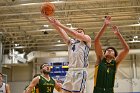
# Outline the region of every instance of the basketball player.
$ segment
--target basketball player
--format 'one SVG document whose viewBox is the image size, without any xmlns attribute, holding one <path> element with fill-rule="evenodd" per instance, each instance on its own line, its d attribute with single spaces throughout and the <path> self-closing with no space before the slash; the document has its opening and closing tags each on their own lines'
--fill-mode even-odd
<svg viewBox="0 0 140 93">
<path fill-rule="evenodd" d="M 119 55 L 117 52 L 115 48 L 114 47 L 110 47 L 106 48 L 104 52 L 102 51 L 102 47 L 100 41 L 100 39 L 105 31 L 105 29 L 109 26 L 111 19 L 111 17 L 109 16 L 107 16 L 104 22 L 104 24 L 102 28 L 99 32 L 95 37 L 94 43 L 96 56 L 97 58 L 95 67 L 94 84 L 94 89 L 93 93 L 114 93 L 114 89 L 113 88 L 114 86 L 115 76 L 117 69 L 117 68 L 122 61 L 128 53 L 129 51 L 129 47 L 124 39 L 120 33 L 118 28 L 116 26 L 112 26 L 113 31 L 116 36 L 117 36 L 121 43 L 123 47 L 124 48 L 120 51 Z"/>
<path fill-rule="evenodd" d="M 38 90 L 38 86 L 37 85 L 32 89 L 31 93 L 39 93 Z M 32 77 L 34 78 L 38 76 L 40 76 L 40 74 L 36 74 Z M 24 93 L 25 93 L 26 89 L 28 86 L 26 86 L 23 92 Z"/>
<path fill-rule="evenodd" d="M 86 69 L 88 65 L 88 59 L 89 49 L 91 46 L 91 38 L 87 35 L 85 34 L 83 29 L 80 28 L 76 29 L 72 29 L 65 26 L 59 22 L 59 21 L 52 17 L 48 17 L 44 15 L 48 20 L 55 28 L 60 35 L 64 41 L 68 46 L 68 52 L 69 62 L 69 66 L 68 64 L 69 69 L 66 75 L 66 78 L 63 84 L 62 89 L 62 93 L 85 93 L 86 81 L 87 77 L 87 73 Z M 71 38 L 69 37 L 68 34 L 72 37 L 74 38 Z"/>
<path fill-rule="evenodd" d="M 25 93 L 31 93 L 31 92 L 35 86 L 38 88 L 38 93 L 53 93 L 54 89 L 54 88 L 59 92 L 61 92 L 61 84 L 60 83 L 56 83 L 58 82 L 51 77 L 50 76 L 49 74 L 51 70 L 50 66 L 46 63 L 44 65 L 43 63 L 40 67 L 40 70 L 42 74 L 43 75 L 40 75 L 36 77 L 31 81 L 30 85 L 26 88 Z"/>
<path fill-rule="evenodd" d="M 10 93 L 10 88 L 9 84 L 3 83 L 2 79 L 3 81 L 3 75 L 4 74 L 0 73 L 0 93 Z"/>
</svg>

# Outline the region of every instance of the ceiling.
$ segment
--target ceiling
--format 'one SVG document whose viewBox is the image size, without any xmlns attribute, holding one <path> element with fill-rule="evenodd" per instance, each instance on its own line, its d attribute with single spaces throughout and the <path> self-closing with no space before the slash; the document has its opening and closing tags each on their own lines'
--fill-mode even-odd
<svg viewBox="0 0 140 93">
<path fill-rule="evenodd" d="M 140 49 L 140 0 L 45 0 L 52 3 L 55 5 L 55 12 L 54 17 L 60 21 L 60 22 L 68 27 L 79 28 L 83 28 L 87 34 L 91 36 L 93 42 L 95 34 L 100 30 L 102 26 L 104 21 L 104 17 L 108 15 L 112 16 L 112 25 L 114 24 L 118 26 L 122 35 L 128 43 L 131 49 Z M 1 38 L 3 45 L 3 49 L 6 54 L 11 49 L 16 49 L 22 52 L 23 51 L 27 52 L 34 51 L 58 51 L 67 50 L 67 47 L 62 40 L 62 39 L 54 29 L 42 15 L 41 16 L 40 10 L 41 4 L 46 1 L 44 0 L 0 0 L 0 30 Z M 122 47 L 118 39 L 111 31 L 111 30 L 110 26 L 108 28 L 104 35 L 101 39 L 102 44 L 105 46 L 114 46 L 118 49 L 122 48 Z M 92 46 L 91 50 L 94 50 L 93 43 Z M 72 25 L 67 25 L 70 24 Z M 133 41 L 135 42 L 130 42 Z"/>
</svg>

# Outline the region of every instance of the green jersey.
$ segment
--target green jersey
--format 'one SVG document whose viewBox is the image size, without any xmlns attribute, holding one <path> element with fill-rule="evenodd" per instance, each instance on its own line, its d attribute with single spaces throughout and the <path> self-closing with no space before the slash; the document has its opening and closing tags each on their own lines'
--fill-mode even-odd
<svg viewBox="0 0 140 93">
<path fill-rule="evenodd" d="M 99 92 L 104 93 L 113 93 L 113 90 L 115 78 L 116 68 L 116 64 L 115 60 L 113 60 L 109 63 L 108 64 L 105 58 L 103 58 L 100 64 L 97 66 L 95 68 L 94 83 L 94 87 L 95 85 L 94 89 L 94 93 L 101 93 Z"/>
<path fill-rule="evenodd" d="M 39 93 L 38 90 L 37 86 L 36 86 L 32 89 L 31 93 Z M 26 90 L 26 88 L 30 85 L 28 85 L 23 89 Z"/>
<path fill-rule="evenodd" d="M 37 85 L 39 92 L 40 93 L 53 93 L 55 85 L 55 83 L 54 78 L 53 80 L 50 76 L 50 80 L 44 79 L 46 78 L 41 75 L 39 80 L 38 87 Z"/>
</svg>

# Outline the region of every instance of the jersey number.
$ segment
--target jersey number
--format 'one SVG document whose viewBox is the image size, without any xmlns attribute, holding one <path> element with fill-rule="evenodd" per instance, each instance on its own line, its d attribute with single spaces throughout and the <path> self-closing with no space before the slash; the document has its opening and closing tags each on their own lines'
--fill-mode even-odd
<svg viewBox="0 0 140 93">
<path fill-rule="evenodd" d="M 51 92 L 51 87 L 47 87 L 47 92 Z"/>
</svg>

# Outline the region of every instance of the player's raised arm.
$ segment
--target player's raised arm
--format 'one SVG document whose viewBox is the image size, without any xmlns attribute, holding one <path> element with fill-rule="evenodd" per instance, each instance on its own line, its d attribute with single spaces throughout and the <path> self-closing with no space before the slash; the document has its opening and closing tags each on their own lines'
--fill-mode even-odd
<svg viewBox="0 0 140 93">
<path fill-rule="evenodd" d="M 119 62 L 123 62 L 122 61 L 128 53 L 129 51 L 129 47 L 125 40 L 122 36 L 120 32 L 119 31 L 118 27 L 114 25 L 115 26 L 112 26 L 113 31 L 114 33 L 119 39 L 123 47 L 123 48 L 118 55 L 115 60 L 116 60 L 117 64 L 117 66 L 121 63 Z"/>
<path fill-rule="evenodd" d="M 68 44 L 70 43 L 70 38 L 64 30 L 60 27 L 55 24 L 56 20 L 58 23 L 59 21 L 52 17 L 47 17 L 46 15 L 47 20 L 49 21 L 59 34 L 62 38 L 65 43 Z"/>
<path fill-rule="evenodd" d="M 103 53 L 101 44 L 100 39 L 105 31 L 108 25 L 110 24 L 111 18 L 110 16 L 107 16 L 105 19 L 103 26 L 99 32 L 97 34 L 94 39 L 94 44 L 96 56 L 97 58 L 96 65 L 100 62 L 103 56 Z"/>
<path fill-rule="evenodd" d="M 39 81 L 39 76 L 35 77 L 31 82 L 30 85 L 26 88 L 25 93 L 31 93 L 32 89 L 36 86 Z"/>
</svg>

